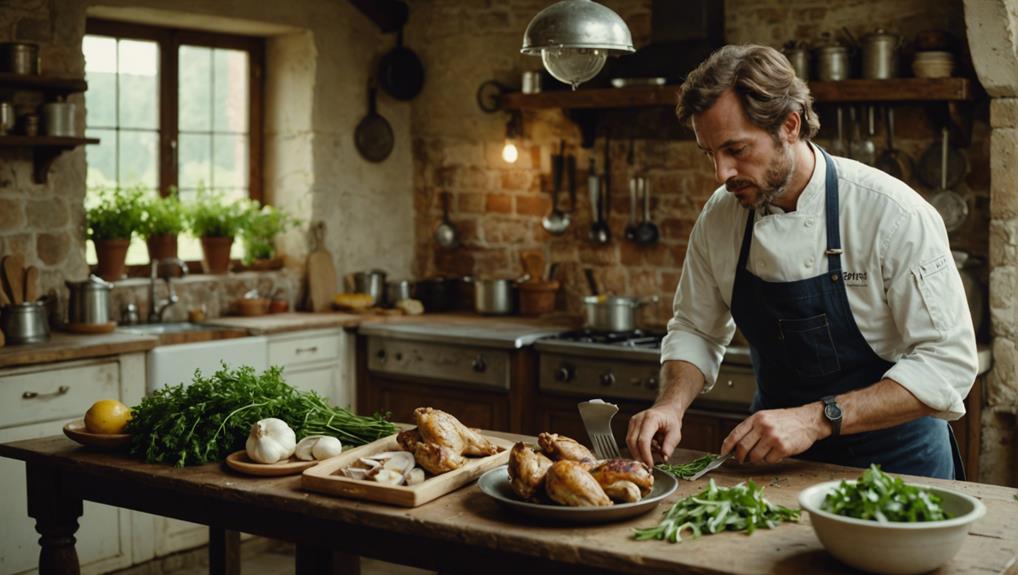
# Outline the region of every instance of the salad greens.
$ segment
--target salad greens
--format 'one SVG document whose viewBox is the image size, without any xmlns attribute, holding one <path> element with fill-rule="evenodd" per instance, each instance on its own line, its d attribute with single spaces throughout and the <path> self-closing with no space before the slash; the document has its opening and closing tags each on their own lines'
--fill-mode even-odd
<svg viewBox="0 0 1018 575">
<path fill-rule="evenodd" d="M 146 397 L 134 408 L 125 432 L 132 434 L 130 453 L 151 462 L 169 463 L 182 466 L 220 460 L 233 451 L 243 449 L 252 424 L 267 417 L 281 418 L 294 430 L 298 439 L 310 435 L 330 435 L 339 438 L 344 445 L 357 446 L 395 433 L 396 427 L 387 419 L 388 415 L 359 416 L 345 408 L 332 406 L 314 391 L 298 391 L 284 381 L 281 367 L 271 367 L 259 375 L 251 366 L 245 366 L 232 370 L 224 365 L 208 378 L 196 370 L 192 384 L 165 387 Z"/>
<path fill-rule="evenodd" d="M 691 461 L 683 464 L 673 465 L 665 463 L 658 464 L 656 467 L 661 470 L 682 479 L 688 479 L 704 469 L 718 457 L 717 455 L 708 454 Z"/>
<path fill-rule="evenodd" d="M 849 517 L 885 522 L 915 522 L 936 521 L 951 518 L 940 506 L 941 501 L 939 497 L 927 489 L 907 484 L 900 478 L 891 476 L 881 471 L 879 465 L 873 464 L 854 482 L 843 481 L 826 496 L 821 506 L 822 510 Z"/>
<path fill-rule="evenodd" d="M 696 495 L 680 499 L 665 512 L 663 520 L 655 527 L 635 529 L 634 538 L 638 540 L 666 540 L 673 543 L 681 541 L 683 533 L 688 531 L 695 539 L 704 533 L 715 534 L 724 531 L 744 531 L 749 535 L 759 528 L 773 528 L 782 522 L 797 522 L 801 511 L 772 504 L 763 497 L 763 488 L 759 487 L 751 480 L 728 488 L 717 486 L 711 478 L 707 487 Z"/>
</svg>

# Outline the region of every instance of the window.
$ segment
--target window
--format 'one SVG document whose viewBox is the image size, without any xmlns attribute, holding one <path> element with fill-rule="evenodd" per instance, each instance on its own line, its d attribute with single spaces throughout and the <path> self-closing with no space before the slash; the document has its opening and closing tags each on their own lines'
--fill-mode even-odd
<svg viewBox="0 0 1018 575">
<path fill-rule="evenodd" d="M 90 194 L 103 187 L 141 187 L 149 193 L 165 195 L 176 187 L 183 202 L 193 199 L 200 187 L 235 198 L 262 199 L 261 176 L 261 81 L 264 56 L 263 42 L 256 38 L 171 29 L 101 20 L 88 20 L 83 46 L 88 90 L 86 94 L 86 135 L 99 138 L 101 143 L 86 148 L 88 170 L 85 184 Z M 201 259 L 200 246 L 196 238 L 182 237 L 178 239 L 180 257 L 190 261 Z M 149 258 L 143 241 L 136 237 L 128 253 L 128 264 L 146 264 Z M 233 257 L 242 257 L 240 242 L 234 242 Z M 89 241 L 88 262 L 95 262 L 94 250 Z"/>
</svg>

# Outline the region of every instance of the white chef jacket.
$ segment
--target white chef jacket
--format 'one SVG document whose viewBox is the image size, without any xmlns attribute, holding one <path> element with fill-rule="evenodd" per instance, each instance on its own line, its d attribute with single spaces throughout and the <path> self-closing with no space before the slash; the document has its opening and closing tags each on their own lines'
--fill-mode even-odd
<svg viewBox="0 0 1018 575">
<path fill-rule="evenodd" d="M 894 364 L 883 376 L 895 380 L 944 419 L 958 419 L 966 412 L 963 401 L 977 376 L 978 361 L 974 330 L 961 279 L 953 260 L 942 218 L 924 198 L 900 180 L 849 158 L 834 157 L 838 175 L 843 274 L 850 308 L 863 337 L 878 356 Z M 674 313 L 662 344 L 661 361 L 684 360 L 696 366 L 705 377 L 705 392 L 714 384 L 725 349 L 736 330 L 731 313 L 731 298 L 748 211 L 721 185 L 708 201 L 693 227 L 673 305 Z M 779 208 L 756 210 L 752 244 L 746 265 L 749 272 L 768 282 L 791 282 L 827 273 L 825 209 L 825 161 L 812 145 L 816 161 L 812 176 L 799 198 L 795 212 L 785 213 Z"/>
</svg>

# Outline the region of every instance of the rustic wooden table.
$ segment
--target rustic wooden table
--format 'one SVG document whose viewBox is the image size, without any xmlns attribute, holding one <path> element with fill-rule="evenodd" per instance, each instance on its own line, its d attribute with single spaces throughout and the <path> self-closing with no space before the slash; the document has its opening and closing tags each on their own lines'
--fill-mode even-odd
<svg viewBox="0 0 1018 575">
<path fill-rule="evenodd" d="M 616 573 L 663 573 L 732 574 L 783 573 L 853 573 L 822 550 L 805 513 L 799 524 L 785 524 L 773 530 L 758 531 L 753 535 L 726 533 L 678 543 L 632 541 L 631 528 L 656 524 L 658 512 L 620 523 L 596 526 L 551 525 L 511 513 L 483 494 L 476 485 L 468 486 L 413 510 L 332 497 L 301 491 L 299 477 L 259 478 L 238 475 L 219 463 L 182 469 L 139 462 L 124 455 L 89 451 L 61 436 L 0 445 L 0 455 L 27 463 L 29 515 L 35 518 L 41 535 L 40 574 L 78 574 L 74 535 L 84 499 L 210 525 L 210 573 L 234 572 L 236 557 L 230 557 L 229 531 L 242 531 L 297 543 L 297 573 L 357 572 L 357 555 L 454 573 Z M 1018 573 L 1018 490 L 983 484 L 923 479 L 982 499 L 988 514 L 975 525 L 961 551 L 941 573 Z M 749 478 L 766 487 L 767 497 L 776 504 L 796 507 L 799 490 L 817 482 L 858 476 L 858 469 L 791 461 L 766 468 L 723 467 L 711 475 L 720 485 L 731 485 Z M 661 506 L 701 489 L 706 481 L 680 482 L 680 490 Z M 684 462 L 700 453 L 680 450 L 673 459 Z"/>
</svg>

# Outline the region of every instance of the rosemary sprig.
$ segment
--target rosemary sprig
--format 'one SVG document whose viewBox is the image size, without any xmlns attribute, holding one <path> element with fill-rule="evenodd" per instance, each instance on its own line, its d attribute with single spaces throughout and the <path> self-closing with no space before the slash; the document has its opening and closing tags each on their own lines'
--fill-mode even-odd
<svg viewBox="0 0 1018 575">
<path fill-rule="evenodd" d="M 658 464 L 656 467 L 661 470 L 682 479 L 688 479 L 705 468 L 717 458 L 717 455 L 708 454 L 691 461 L 683 464 L 675 465 L 664 463 Z"/>
</svg>

